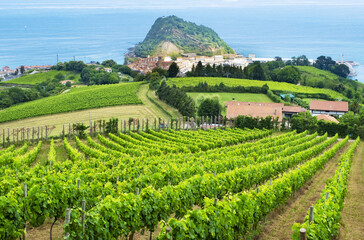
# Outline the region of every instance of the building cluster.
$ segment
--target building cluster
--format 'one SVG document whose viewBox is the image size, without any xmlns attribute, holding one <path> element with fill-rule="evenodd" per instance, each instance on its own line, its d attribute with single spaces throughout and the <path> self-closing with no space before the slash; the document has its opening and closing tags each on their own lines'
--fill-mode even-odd
<svg viewBox="0 0 364 240">
<path fill-rule="evenodd" d="M 135 62 L 128 65 L 128 67 L 135 71 L 145 74 L 152 71 L 153 69 L 157 67 L 161 68 L 165 70 L 168 70 L 170 66 L 173 62 L 171 58 L 169 57 L 164 58 L 160 56 L 158 57 L 153 57 L 143 58 L 138 61 Z"/>
<path fill-rule="evenodd" d="M 1 72 L 0 70 L 0 78 L 4 78 L 11 75 L 17 75 L 21 74 L 21 68 L 24 67 L 24 71 L 35 70 L 50 70 L 53 65 L 36 65 L 32 66 L 20 66 L 15 69 L 12 69 L 8 66 L 3 67 L 2 70 Z"/>
<path fill-rule="evenodd" d="M 216 55 L 211 57 L 205 56 L 197 56 L 193 54 L 183 54 L 182 57 L 178 57 L 176 61 L 176 62 L 179 67 L 180 71 L 180 75 L 184 75 L 188 72 L 192 70 L 192 67 L 197 65 L 200 61 L 201 62 L 203 66 L 210 65 L 226 65 L 245 68 L 247 66 L 252 62 L 247 58 L 241 55 L 232 54 L 226 55 Z"/>
<path fill-rule="evenodd" d="M 278 122 L 282 122 L 283 117 L 290 118 L 295 115 L 301 112 L 305 112 L 307 110 L 298 106 L 286 106 L 282 103 L 267 103 L 247 102 L 229 101 L 224 105 L 227 109 L 226 116 L 228 118 L 234 118 L 241 115 L 242 116 L 260 117 L 264 118 L 268 116 L 272 116 L 274 118 L 278 118 Z M 318 120 L 332 121 L 338 123 L 338 120 L 334 117 L 340 117 L 349 111 L 348 102 L 330 101 L 312 100 L 310 103 L 310 112 L 312 116 L 317 116 Z"/>
</svg>

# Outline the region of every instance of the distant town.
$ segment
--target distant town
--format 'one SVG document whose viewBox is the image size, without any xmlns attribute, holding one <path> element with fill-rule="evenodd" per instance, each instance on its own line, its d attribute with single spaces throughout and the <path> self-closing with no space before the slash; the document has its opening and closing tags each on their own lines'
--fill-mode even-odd
<svg viewBox="0 0 364 240">
<path fill-rule="evenodd" d="M 194 53 L 186 53 L 174 60 L 169 56 L 165 57 L 161 56 L 142 58 L 128 65 L 131 69 L 140 73 L 145 74 L 152 71 L 154 68 L 158 67 L 167 70 L 173 62 L 176 62 L 180 70 L 179 76 L 185 76 L 187 72 L 191 71 L 194 65 L 195 67 L 200 61 L 204 66 L 208 65 L 228 65 L 242 68 L 243 69 L 253 62 L 259 62 L 264 63 L 277 60 L 274 58 L 257 58 L 254 54 L 250 54 L 246 57 L 238 54 L 231 54 L 208 56 L 198 56 Z M 31 70 L 50 70 L 53 65 L 35 65 L 33 66 L 20 66 L 15 69 L 12 69 L 8 66 L 3 67 L 0 73 L 0 79 L 7 80 L 13 79 L 21 76 L 23 72 Z M 354 67 L 360 65 L 359 63 L 352 61 L 345 61 L 343 59 L 335 62 L 339 64 L 344 64 L 349 67 L 350 72 L 349 77 L 357 76 Z M 291 60 L 291 58 L 281 58 L 285 62 Z M 313 59 L 307 59 L 312 64 L 316 61 Z M 105 71 L 111 72 L 112 68 L 106 68 Z M 38 72 L 36 71 L 31 73 L 34 74 Z M 96 62 L 92 62 L 88 64 L 93 64 Z"/>
</svg>

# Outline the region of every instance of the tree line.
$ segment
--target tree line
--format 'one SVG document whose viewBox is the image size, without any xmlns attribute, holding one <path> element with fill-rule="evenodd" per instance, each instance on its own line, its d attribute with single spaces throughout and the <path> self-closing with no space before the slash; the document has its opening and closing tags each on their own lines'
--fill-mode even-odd
<svg viewBox="0 0 364 240">
<path fill-rule="evenodd" d="M 164 101 L 168 104 L 174 107 L 184 116 L 190 117 L 194 117 L 196 113 L 195 105 L 195 101 L 183 91 L 175 86 L 175 85 L 171 87 L 167 85 L 165 80 L 164 79 L 160 85 L 160 86 L 156 92 L 156 93 L 159 98 L 159 99 Z"/>
</svg>

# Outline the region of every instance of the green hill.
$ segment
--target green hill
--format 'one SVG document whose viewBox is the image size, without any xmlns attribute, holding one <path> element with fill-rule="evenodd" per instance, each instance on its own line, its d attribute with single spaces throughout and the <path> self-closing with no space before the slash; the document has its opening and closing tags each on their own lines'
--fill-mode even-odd
<svg viewBox="0 0 364 240">
<path fill-rule="evenodd" d="M 109 106 L 138 104 L 142 104 L 142 101 L 138 98 L 137 93 L 141 83 L 124 83 L 120 84 L 82 87 L 78 88 L 72 88 L 71 91 L 60 95 L 48 97 L 33 101 L 13 106 L 4 110 L 0 111 L 0 122 L 4 122 L 32 117 L 52 114 L 75 111 L 79 110 L 97 108 Z"/>
<path fill-rule="evenodd" d="M 193 78 L 172 78 L 167 81 L 168 84 L 171 85 L 175 84 L 177 87 L 188 86 L 195 86 L 201 82 L 205 82 L 209 85 L 217 85 L 222 82 L 227 86 L 233 86 L 256 87 L 261 87 L 265 84 L 267 84 L 270 90 L 275 91 L 291 93 L 296 94 L 305 94 L 310 95 L 308 94 L 315 95 L 324 94 L 334 99 L 346 99 L 343 95 L 339 93 L 329 89 L 321 89 L 304 86 L 297 85 L 283 82 L 265 81 L 254 80 L 244 79 L 222 78 L 204 77 L 195 77 Z"/>
<path fill-rule="evenodd" d="M 182 19 L 175 16 L 170 16 L 168 17 L 162 17 L 157 19 L 151 28 L 143 42 L 136 45 L 134 52 L 137 57 L 147 57 L 148 55 L 189 53 L 195 53 L 199 55 L 228 54 L 236 53 L 218 36 L 219 35 L 210 28 L 190 22 L 185 21 Z"/>
<path fill-rule="evenodd" d="M 80 78 L 80 74 L 68 71 L 58 71 L 54 70 L 47 72 L 43 72 L 30 75 L 25 75 L 19 78 L 13 79 L 2 83 L 18 84 L 31 85 L 35 85 L 39 83 L 41 83 L 49 79 L 54 79 L 54 77 L 58 74 L 62 74 L 66 80 L 68 80 L 72 79 L 72 81 L 78 82 Z"/>
<path fill-rule="evenodd" d="M 364 84 L 354 80 L 346 78 L 339 77 L 339 76 L 328 71 L 318 69 L 314 67 L 310 66 L 296 66 L 299 70 L 301 74 L 301 84 L 306 86 L 317 87 L 323 88 L 332 89 L 336 91 L 343 92 L 347 89 L 351 89 L 354 91 L 359 88 L 364 89 Z"/>
</svg>

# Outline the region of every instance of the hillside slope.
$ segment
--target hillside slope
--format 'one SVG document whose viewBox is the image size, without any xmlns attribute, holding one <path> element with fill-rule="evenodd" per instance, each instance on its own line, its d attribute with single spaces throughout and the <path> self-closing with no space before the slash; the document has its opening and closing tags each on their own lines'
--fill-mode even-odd
<svg viewBox="0 0 364 240">
<path fill-rule="evenodd" d="M 78 82 L 80 78 L 80 74 L 68 71 L 60 71 L 52 70 L 52 71 L 33 74 L 25 75 L 19 78 L 14 79 L 1 83 L 14 84 L 35 85 L 46 81 L 49 79 L 54 79 L 55 75 L 62 74 L 66 80 L 72 79 L 72 81 Z"/>
<path fill-rule="evenodd" d="M 321 89 L 304 86 L 301 86 L 283 82 L 265 81 L 254 80 L 244 79 L 222 78 L 206 77 L 197 77 L 191 78 L 185 77 L 187 78 L 172 78 L 167 81 L 168 85 L 173 85 L 174 83 L 177 87 L 188 86 L 195 86 L 201 82 L 206 82 L 209 86 L 217 85 L 223 82 L 227 86 L 233 86 L 256 87 L 261 87 L 265 84 L 267 84 L 270 90 L 291 93 L 295 94 L 299 93 L 306 94 L 324 94 L 334 99 L 345 99 L 345 97 L 341 94 L 332 90 L 326 89 Z"/>
<path fill-rule="evenodd" d="M 190 22 L 185 21 L 182 19 L 175 16 L 171 16 L 167 17 L 162 17 L 157 19 L 151 28 L 143 42 L 137 44 L 134 50 L 135 55 L 139 57 L 146 57 L 150 55 L 180 53 L 196 53 L 199 55 L 226 54 L 231 54 L 236 53 L 218 36 L 219 35 L 210 28 Z"/>
<path fill-rule="evenodd" d="M 141 83 L 124 83 L 122 84 L 105 85 L 74 88 L 69 92 L 64 94 L 45 98 L 17 105 L 0 111 L 0 122 L 3 122 L 44 115 L 60 113 L 80 110 L 97 108 L 109 106 L 138 104 L 142 104 L 142 101 L 138 98 L 137 93 Z"/>
</svg>

